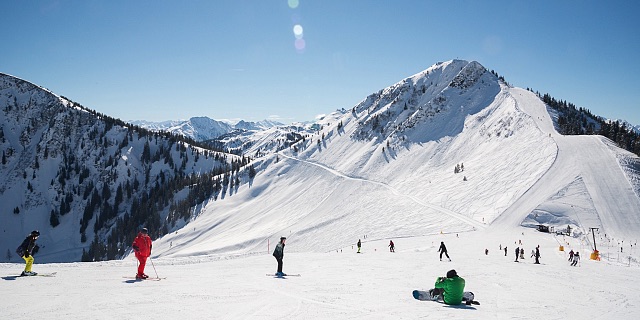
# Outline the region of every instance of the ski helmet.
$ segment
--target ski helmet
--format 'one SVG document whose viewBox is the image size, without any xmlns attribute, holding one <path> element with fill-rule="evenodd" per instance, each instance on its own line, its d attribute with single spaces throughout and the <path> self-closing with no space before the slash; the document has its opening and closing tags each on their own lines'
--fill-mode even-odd
<svg viewBox="0 0 640 320">
<path fill-rule="evenodd" d="M 142 228 L 141 231 L 142 233 L 147 234 L 148 233 L 148 229 L 145 227 L 146 228 Z"/>
<path fill-rule="evenodd" d="M 32 236 L 39 236 L 40 234 L 41 233 L 37 230 L 33 230 L 31 233 Z"/>
</svg>

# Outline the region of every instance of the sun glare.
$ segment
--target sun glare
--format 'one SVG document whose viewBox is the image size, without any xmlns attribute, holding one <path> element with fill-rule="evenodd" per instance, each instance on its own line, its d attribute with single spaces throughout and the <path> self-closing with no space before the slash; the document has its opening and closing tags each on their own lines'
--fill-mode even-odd
<svg viewBox="0 0 640 320">
<path fill-rule="evenodd" d="M 296 38 L 297 39 L 302 39 L 303 37 L 303 28 L 300 24 L 294 26 L 293 31 Z"/>
</svg>

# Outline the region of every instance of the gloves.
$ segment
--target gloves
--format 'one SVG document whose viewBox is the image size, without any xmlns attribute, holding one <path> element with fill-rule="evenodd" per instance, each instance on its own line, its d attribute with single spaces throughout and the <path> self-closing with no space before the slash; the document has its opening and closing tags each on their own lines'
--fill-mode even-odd
<svg viewBox="0 0 640 320">
<path fill-rule="evenodd" d="M 24 256 L 25 258 L 29 258 L 30 255 L 28 251 L 25 251 Z"/>
</svg>

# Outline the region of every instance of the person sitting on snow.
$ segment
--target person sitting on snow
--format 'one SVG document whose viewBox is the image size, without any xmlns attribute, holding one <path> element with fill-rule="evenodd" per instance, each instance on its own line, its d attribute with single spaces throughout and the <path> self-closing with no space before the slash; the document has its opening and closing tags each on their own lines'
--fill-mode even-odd
<svg viewBox="0 0 640 320">
<path fill-rule="evenodd" d="M 465 280 L 457 275 L 457 271 L 453 270 L 453 269 L 447 272 L 446 277 L 438 277 L 436 281 L 434 289 L 429 290 L 431 296 L 433 300 L 436 300 L 441 297 L 445 304 L 452 305 L 458 305 L 462 303 L 465 284 Z"/>
</svg>

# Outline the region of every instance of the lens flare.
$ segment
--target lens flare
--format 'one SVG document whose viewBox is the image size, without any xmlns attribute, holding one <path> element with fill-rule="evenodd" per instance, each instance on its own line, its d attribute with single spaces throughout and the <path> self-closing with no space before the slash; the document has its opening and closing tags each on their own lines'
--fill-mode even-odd
<svg viewBox="0 0 640 320">
<path fill-rule="evenodd" d="M 299 52 L 303 52 L 305 48 L 306 44 L 304 39 L 296 39 L 294 44 L 297 51 Z"/>
<path fill-rule="evenodd" d="M 299 0 L 288 0 L 288 4 L 291 9 L 294 9 L 298 7 L 299 5 Z"/>
<path fill-rule="evenodd" d="M 298 24 L 293 27 L 293 31 L 296 38 L 297 39 L 302 39 L 303 37 L 303 28 L 302 26 Z"/>
</svg>

